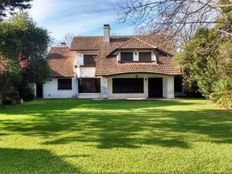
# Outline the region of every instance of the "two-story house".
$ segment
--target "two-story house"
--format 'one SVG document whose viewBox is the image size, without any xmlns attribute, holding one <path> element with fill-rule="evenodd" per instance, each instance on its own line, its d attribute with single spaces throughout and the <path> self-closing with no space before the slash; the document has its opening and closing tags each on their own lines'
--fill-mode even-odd
<svg viewBox="0 0 232 174">
<path fill-rule="evenodd" d="M 64 45 L 59 47 L 51 47 L 49 55 L 49 62 L 52 72 L 50 81 L 43 85 L 37 85 L 37 97 L 50 98 L 69 98 L 73 97 L 82 98 L 117 98 L 121 99 L 130 98 L 175 98 L 175 88 L 178 89 L 181 84 L 175 83 L 179 86 L 174 86 L 175 76 L 176 76 L 181 74 L 180 70 L 176 68 L 172 61 L 172 55 L 156 45 L 157 40 L 150 35 L 138 36 L 110 36 L 110 25 L 104 25 L 104 36 L 80 36 L 74 37 L 70 48 Z"/>
</svg>

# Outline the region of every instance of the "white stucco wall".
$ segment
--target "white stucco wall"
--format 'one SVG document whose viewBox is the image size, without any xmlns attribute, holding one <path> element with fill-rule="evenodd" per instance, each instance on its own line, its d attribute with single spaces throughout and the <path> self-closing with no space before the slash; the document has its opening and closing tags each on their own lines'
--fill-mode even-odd
<svg viewBox="0 0 232 174">
<path fill-rule="evenodd" d="M 43 85 L 43 98 L 71 98 L 76 96 L 78 92 L 78 82 L 75 76 L 73 79 L 72 77 L 72 90 L 58 90 L 58 80 L 57 78 L 53 78 L 49 81 Z"/>
<path fill-rule="evenodd" d="M 94 67 L 79 67 L 80 70 L 79 71 L 80 74 L 78 74 L 78 77 L 84 78 L 87 77 L 95 77 L 96 68 Z"/>
<path fill-rule="evenodd" d="M 121 99 L 140 98 L 138 99 L 144 98 L 148 98 L 148 78 L 163 78 L 163 97 L 166 98 L 170 98 L 168 99 L 174 98 L 174 78 L 173 76 L 169 76 L 153 74 L 125 74 L 121 75 L 117 75 L 108 77 L 101 77 L 101 93 L 78 93 L 78 79 L 76 78 L 72 78 L 72 90 L 58 90 L 58 80 L 57 78 L 53 78 L 45 84 L 43 86 L 43 97 L 46 98 L 70 98 L 74 97 L 81 98 L 98 98 Z M 115 78 L 144 78 L 144 93 L 113 93 L 112 90 L 112 79 Z"/>
<path fill-rule="evenodd" d="M 161 75 L 155 74 L 122 74 L 124 75 L 119 75 L 107 77 L 104 77 L 104 82 L 105 84 L 107 80 L 107 85 L 102 83 L 101 84 L 101 89 L 108 92 L 106 95 L 102 90 L 102 98 L 116 98 L 120 99 L 139 98 L 148 98 L 148 78 L 163 78 L 163 97 L 166 98 L 174 98 L 174 77 L 172 76 Z M 113 93 L 112 90 L 112 79 L 115 78 L 144 78 L 144 93 Z"/>
</svg>

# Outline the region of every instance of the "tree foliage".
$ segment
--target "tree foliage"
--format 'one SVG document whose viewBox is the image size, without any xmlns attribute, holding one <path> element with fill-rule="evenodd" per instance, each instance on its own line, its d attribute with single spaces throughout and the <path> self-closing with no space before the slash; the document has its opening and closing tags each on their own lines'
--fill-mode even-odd
<svg viewBox="0 0 232 174">
<path fill-rule="evenodd" d="M 210 99 L 212 100 L 216 103 L 226 108 L 232 108 L 232 77 L 230 76 L 226 77 L 228 78 L 221 79 L 215 83 L 214 83 L 213 87 L 214 91 L 211 95 L 210 93 Z"/>
<path fill-rule="evenodd" d="M 26 66 L 20 69 L 20 76 L 22 76 L 22 79 L 19 84 L 15 85 L 15 89 L 23 89 L 18 87 L 18 86 L 22 85 L 26 86 L 30 83 L 43 83 L 47 80 L 50 75 L 50 71 L 46 57 L 47 55 L 47 50 L 50 39 L 47 30 L 37 26 L 35 22 L 29 17 L 27 13 L 21 13 L 14 16 L 8 20 L 2 21 L 0 23 L 0 55 L 8 62 L 13 62 L 10 64 L 6 64 L 8 65 L 5 71 L 5 76 L 10 76 L 10 68 L 17 67 L 19 66 L 19 62 L 30 62 Z M 7 89 L 7 84 L 2 83 L 0 87 Z M 16 79 L 19 76 L 15 76 Z"/>
<path fill-rule="evenodd" d="M 181 68 L 185 79 L 189 85 L 197 84 L 201 93 L 206 97 L 209 97 L 210 94 L 216 90 L 212 86 L 221 79 L 225 79 L 229 75 L 231 75 L 232 71 L 232 40 L 227 37 L 225 37 L 219 32 L 215 29 L 199 29 L 191 40 L 185 44 L 183 51 L 176 55 L 176 60 L 178 64 Z"/>
<path fill-rule="evenodd" d="M 5 98 L 10 96 L 13 92 L 14 94 L 16 90 L 16 86 L 20 83 L 22 77 L 21 76 L 21 71 L 19 65 L 15 61 L 9 60 L 4 60 L 4 62 L 8 62 L 5 65 L 5 69 L 0 75 L 0 105 L 1 105 Z"/>
<path fill-rule="evenodd" d="M 27 9 L 31 7 L 30 2 L 33 0 L 0 0 L 0 20 L 2 16 L 3 17 L 7 15 L 7 13 L 13 14 L 15 11 L 15 10 L 19 9 L 20 10 Z"/>
</svg>

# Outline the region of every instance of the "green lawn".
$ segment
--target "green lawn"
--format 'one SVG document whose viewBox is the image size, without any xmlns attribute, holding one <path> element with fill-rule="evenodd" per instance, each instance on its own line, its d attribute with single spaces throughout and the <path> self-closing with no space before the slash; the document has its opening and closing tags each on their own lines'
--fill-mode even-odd
<svg viewBox="0 0 232 174">
<path fill-rule="evenodd" d="M 0 111 L 0 173 L 106 173 L 211 173 L 215 172 L 220 173 L 232 173 L 232 112 L 227 110 L 219 109 L 214 105 L 205 100 L 148 101 L 102 101 L 80 100 L 39 100 L 16 106 L 8 106 L 4 109 Z"/>
</svg>

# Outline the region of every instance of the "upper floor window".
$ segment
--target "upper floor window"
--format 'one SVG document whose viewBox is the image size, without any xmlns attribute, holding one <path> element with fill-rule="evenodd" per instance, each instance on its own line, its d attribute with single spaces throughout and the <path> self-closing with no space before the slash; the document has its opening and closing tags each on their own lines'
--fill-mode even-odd
<svg viewBox="0 0 232 174">
<path fill-rule="evenodd" d="M 84 66 L 96 66 L 96 64 L 95 59 L 96 55 L 84 55 Z"/>
<path fill-rule="evenodd" d="M 121 52 L 121 59 L 122 63 L 124 61 L 133 61 L 133 52 Z"/>
<path fill-rule="evenodd" d="M 148 62 L 152 60 L 151 57 L 151 52 L 139 52 L 139 61 L 144 62 Z"/>
</svg>

